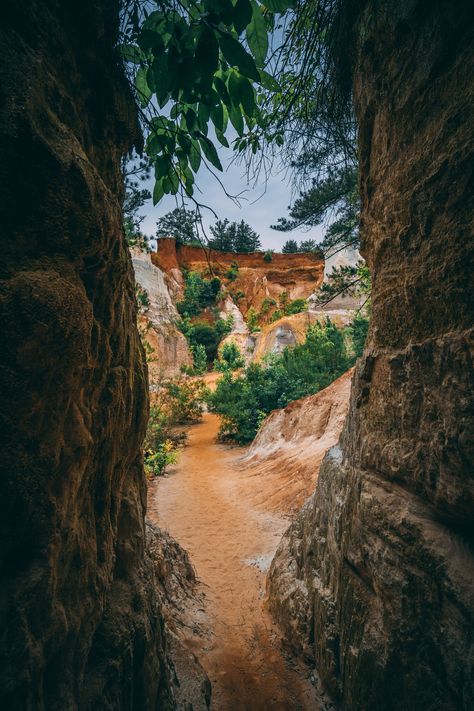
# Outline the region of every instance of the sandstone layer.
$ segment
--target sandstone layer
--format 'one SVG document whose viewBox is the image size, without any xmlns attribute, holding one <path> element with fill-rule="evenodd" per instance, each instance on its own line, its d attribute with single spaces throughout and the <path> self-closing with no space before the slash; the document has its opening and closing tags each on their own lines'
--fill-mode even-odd
<svg viewBox="0 0 474 711">
<path fill-rule="evenodd" d="M 265 299 L 277 299 L 283 292 L 287 292 L 289 299 L 308 298 L 322 283 L 324 271 L 324 259 L 318 254 L 273 254 L 270 262 L 265 262 L 264 253 L 258 252 L 246 254 L 222 252 L 210 249 L 183 245 L 170 238 L 164 238 L 157 241 L 157 253 L 152 255 L 153 262 L 169 275 L 178 288 L 181 268 L 218 276 L 231 294 L 243 294 L 238 300 L 238 306 L 245 317 L 250 307 L 258 311 L 261 307 Z M 237 265 L 234 278 L 229 278 L 228 273 L 233 265 Z"/>
<path fill-rule="evenodd" d="M 0 364 L 1 410 L 0 505 L 2 594 L 0 601 L 0 707 L 11 710 L 51 711 L 139 709 L 145 711 L 172 707 L 163 618 L 156 593 L 156 574 L 145 544 L 146 487 L 141 450 L 148 410 L 147 372 L 137 330 L 133 272 L 121 225 L 122 178 L 119 159 L 139 137 L 135 110 L 115 54 L 118 1 L 68 3 L 24 1 L 4 8 L 0 33 L 2 60 L 0 68 L 0 211 L 2 227 L 0 302 L 2 345 Z"/>
<path fill-rule="evenodd" d="M 135 278 L 140 287 L 144 289 L 149 303 L 142 308 L 139 318 L 143 336 L 149 344 L 151 348 L 148 365 L 149 379 L 151 385 L 158 383 L 162 378 L 180 374 L 182 366 L 192 366 L 193 359 L 186 338 L 178 327 L 179 315 L 170 293 L 169 284 L 162 270 L 153 264 L 149 253 L 133 250 L 132 257 Z"/>
<path fill-rule="evenodd" d="M 283 408 L 272 412 L 264 421 L 246 456 L 242 459 L 243 469 L 243 487 L 248 486 L 245 480 L 249 477 L 257 477 L 261 484 L 261 502 L 257 496 L 255 500 L 260 503 L 264 503 L 266 509 L 281 513 L 294 515 L 313 491 L 317 481 L 320 464 L 327 450 L 337 443 L 348 410 L 352 372 L 352 368 L 322 391 L 295 401 Z"/>
<path fill-rule="evenodd" d="M 474 50 L 472 5 L 465 3 L 407 1 L 395 4 L 387 1 L 361 3 L 354 28 L 354 87 L 359 134 L 362 204 L 362 253 L 370 267 L 373 281 L 371 325 L 365 354 L 356 368 L 349 414 L 340 444 L 331 450 L 322 464 L 316 491 L 288 531 L 273 562 L 269 582 L 271 607 L 294 645 L 316 665 L 328 689 L 347 711 L 394 710 L 457 711 L 474 707 L 472 636 L 474 625 L 473 491 L 472 310 L 471 287 L 473 243 Z"/>
</svg>

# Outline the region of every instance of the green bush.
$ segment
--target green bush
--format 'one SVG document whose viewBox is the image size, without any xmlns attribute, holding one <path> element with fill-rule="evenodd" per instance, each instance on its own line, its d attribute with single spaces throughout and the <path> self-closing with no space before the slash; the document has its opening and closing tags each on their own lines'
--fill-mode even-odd
<svg viewBox="0 0 474 711">
<path fill-rule="evenodd" d="M 216 359 L 219 345 L 223 337 L 231 332 L 233 324 L 233 317 L 231 315 L 225 319 L 219 319 L 214 323 L 210 323 L 206 321 L 197 321 L 192 323 L 188 320 L 183 321 L 181 327 L 191 347 L 201 346 L 205 349 L 206 355 L 207 363 L 211 363 Z"/>
<path fill-rule="evenodd" d="M 255 309 L 252 307 L 250 307 L 247 313 L 247 325 L 251 333 L 259 330 L 258 324 L 258 320 L 259 316 Z"/>
<path fill-rule="evenodd" d="M 177 304 L 177 309 L 181 316 L 191 318 L 199 315 L 203 309 L 210 305 L 214 305 L 221 288 L 221 283 L 219 278 L 215 277 L 211 279 L 204 279 L 199 273 L 190 271 L 184 273 L 185 284 L 183 300 Z"/>
<path fill-rule="evenodd" d="M 284 314 L 288 316 L 298 313 L 303 312 L 307 309 L 307 301 L 303 297 L 287 302 L 284 308 Z"/>
<path fill-rule="evenodd" d="M 178 453 L 171 440 L 167 440 L 167 441 L 159 445 L 155 451 L 146 451 L 144 455 L 144 464 L 145 472 L 148 478 L 164 475 L 166 469 L 169 465 L 177 462 L 178 457 Z"/>
<path fill-rule="evenodd" d="M 162 475 L 168 465 L 177 462 L 177 448 L 186 438 L 185 433 L 177 431 L 177 425 L 196 422 L 201 418 L 204 406 L 204 402 L 208 395 L 208 389 L 203 380 L 191 380 L 183 378 L 178 378 L 163 383 L 151 407 L 144 443 L 144 463 L 146 474 L 150 477 Z"/>
<path fill-rule="evenodd" d="M 351 332 L 354 355 L 357 359 L 362 355 L 365 345 L 368 330 L 369 322 L 368 318 L 358 313 L 354 319 L 351 328 Z"/>
<path fill-rule="evenodd" d="M 346 350 L 344 330 L 336 328 L 329 320 L 322 326 L 318 323 L 308 328 L 305 342 L 292 348 L 285 349 L 281 355 L 274 355 L 261 364 L 251 364 L 242 375 L 234 376 L 228 372 L 219 380 L 215 392 L 208 395 L 208 408 L 221 417 L 220 436 L 244 443 L 251 441 L 255 436 L 263 417 L 274 409 L 286 406 L 291 401 L 319 391 L 345 372 L 352 364 L 354 359 L 349 357 Z"/>
<path fill-rule="evenodd" d="M 199 344 L 191 346 L 191 350 L 193 357 L 193 374 L 197 375 L 201 375 L 205 373 L 207 368 L 207 356 L 205 348 L 202 344 Z"/>
<path fill-rule="evenodd" d="M 219 353 L 219 358 L 215 361 L 214 366 L 217 371 L 224 372 L 236 370 L 245 366 L 245 359 L 242 355 L 238 346 L 234 341 L 227 343 L 225 343 Z"/>
<path fill-rule="evenodd" d="M 263 259 L 266 263 L 270 263 L 272 261 L 273 255 L 273 251 L 271 250 L 267 250 L 264 254 Z"/>
</svg>

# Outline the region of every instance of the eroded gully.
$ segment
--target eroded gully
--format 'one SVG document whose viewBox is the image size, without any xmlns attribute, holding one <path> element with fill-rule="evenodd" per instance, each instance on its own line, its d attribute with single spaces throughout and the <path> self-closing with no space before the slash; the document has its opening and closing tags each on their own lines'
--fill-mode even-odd
<svg viewBox="0 0 474 711">
<path fill-rule="evenodd" d="M 212 683 L 212 711 L 264 711 L 268 710 L 301 711 L 325 708 L 306 668 L 301 667 L 283 651 L 280 636 L 265 608 L 265 575 L 279 541 L 289 521 L 262 508 L 262 483 L 258 477 L 247 476 L 241 462 L 243 449 L 215 443 L 220 420 L 215 415 L 205 414 L 202 421 L 189 429 L 188 443 L 182 452 L 178 463 L 169 475 L 154 482 L 150 487 L 148 515 L 152 521 L 167 531 L 188 551 L 204 593 L 204 614 L 211 633 L 206 637 L 194 636 L 188 644 L 205 669 Z"/>
</svg>

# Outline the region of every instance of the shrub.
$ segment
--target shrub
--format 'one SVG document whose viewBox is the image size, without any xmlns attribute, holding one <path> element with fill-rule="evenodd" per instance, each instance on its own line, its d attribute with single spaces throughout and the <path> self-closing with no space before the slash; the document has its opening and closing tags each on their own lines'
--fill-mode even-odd
<svg viewBox="0 0 474 711">
<path fill-rule="evenodd" d="M 197 375 L 201 375 L 205 373 L 207 368 L 207 356 L 205 348 L 202 344 L 199 344 L 191 346 L 191 350 L 193 357 L 193 374 Z"/>
<path fill-rule="evenodd" d="M 199 273 L 190 271 L 184 273 L 185 284 L 183 300 L 177 304 L 177 309 L 181 316 L 190 318 L 199 315 L 204 308 L 215 303 L 221 287 L 220 279 L 216 277 L 208 280 L 204 279 Z"/>
<path fill-rule="evenodd" d="M 273 251 L 271 250 L 267 250 L 264 254 L 263 259 L 266 263 L 270 263 L 272 261 L 273 255 Z"/>
<path fill-rule="evenodd" d="M 261 364 L 250 364 L 242 375 L 234 376 L 228 372 L 219 380 L 215 392 L 208 395 L 209 409 L 221 417 L 221 436 L 242 443 L 250 442 L 255 436 L 263 417 L 274 409 L 286 406 L 291 401 L 320 390 L 328 385 L 348 369 L 353 361 L 348 357 L 345 344 L 345 332 L 328 321 L 322 326 L 318 323 L 308 328 L 305 342 L 292 348 L 285 349 L 282 354 L 269 357 Z"/>
<path fill-rule="evenodd" d="M 238 346 L 233 340 L 232 342 L 225 343 L 220 351 L 218 360 L 214 364 L 215 369 L 222 372 L 232 371 L 241 368 L 245 366 L 245 359 L 242 355 Z"/>
<path fill-rule="evenodd" d="M 250 332 L 255 332 L 259 330 L 258 325 L 258 314 L 254 308 L 250 307 L 247 313 L 247 325 Z"/>
<path fill-rule="evenodd" d="M 145 472 L 148 478 L 164 475 L 166 469 L 169 465 L 177 462 L 178 457 L 178 453 L 175 446 L 171 440 L 168 440 L 158 446 L 156 450 L 152 451 L 150 450 L 145 452 L 144 457 L 144 464 Z"/>
<path fill-rule="evenodd" d="M 302 298 L 298 298 L 287 303 L 284 308 L 284 314 L 287 316 L 305 311 L 307 308 L 307 301 Z"/>
<path fill-rule="evenodd" d="M 358 313 L 354 319 L 350 329 L 351 330 L 353 349 L 355 357 L 358 358 L 362 355 L 365 345 L 369 323 L 369 319 Z"/>
<path fill-rule="evenodd" d="M 150 306 L 150 301 L 149 296 L 147 290 L 142 287 L 137 283 L 135 283 L 135 289 L 136 297 L 139 309 L 142 313 L 147 311 Z"/>
<path fill-rule="evenodd" d="M 184 334 L 192 348 L 200 345 L 204 348 L 206 355 L 207 363 L 212 363 L 217 356 L 218 348 L 221 341 L 224 336 L 231 332 L 233 324 L 233 318 L 230 314 L 226 319 L 219 319 L 213 324 L 206 321 L 199 321 L 192 323 L 188 321 L 184 321 L 181 326 Z"/>
</svg>

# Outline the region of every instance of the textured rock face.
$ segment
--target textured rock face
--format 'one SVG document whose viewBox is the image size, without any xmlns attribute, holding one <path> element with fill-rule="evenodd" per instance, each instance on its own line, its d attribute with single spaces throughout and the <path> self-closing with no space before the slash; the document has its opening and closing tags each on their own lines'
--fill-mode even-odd
<svg viewBox="0 0 474 711">
<path fill-rule="evenodd" d="M 153 261 L 167 273 L 175 286 L 175 292 L 179 294 L 180 267 L 184 267 L 199 272 L 205 272 L 212 268 L 212 272 L 222 280 L 230 292 L 243 294 L 237 305 L 245 317 L 250 306 L 259 311 L 265 299 L 278 299 L 280 293 L 287 291 L 289 299 L 307 298 L 322 284 L 324 269 L 324 259 L 316 254 L 274 254 L 271 262 L 265 262 L 263 253 L 237 254 L 176 244 L 175 239 L 158 239 L 157 253 L 152 255 Z M 239 266 L 234 280 L 227 279 L 226 274 L 233 263 Z"/>
<path fill-rule="evenodd" d="M 324 324 L 327 317 L 340 328 L 346 326 L 351 323 L 354 317 L 355 310 L 347 309 L 338 309 L 324 310 L 320 309 L 307 311 L 283 317 L 272 323 L 264 325 L 259 333 L 255 337 L 255 344 L 252 359 L 258 361 L 269 353 L 281 353 L 285 347 L 304 342 L 308 327 L 318 322 Z"/>
<path fill-rule="evenodd" d="M 472 302 L 468 285 L 472 270 L 474 133 L 471 119 L 474 107 L 473 66 L 473 12 L 469 4 L 409 2 L 365 3 L 357 22 L 355 93 L 360 129 L 363 252 L 373 274 L 373 314 L 367 349 L 356 370 L 349 414 L 340 446 L 332 449 L 324 460 L 315 493 L 287 533 L 273 563 L 269 583 L 272 608 L 296 646 L 315 662 L 325 683 L 345 709 L 440 709 L 452 711 L 474 707 L 472 641 L 474 610 L 472 411 Z"/>
<path fill-rule="evenodd" d="M 74 4 L 46 1 L 11 4 L 3 13 L 0 41 L 2 56 L 0 71 L 0 205 L 2 248 L 0 299 L 2 346 L 0 364 L 1 410 L 0 505 L 2 594 L 0 600 L 0 707 L 13 710 L 134 709 L 166 709 L 170 703 L 162 617 L 155 593 L 155 573 L 145 548 L 144 512 L 146 487 L 140 451 L 148 411 L 146 370 L 135 323 L 133 272 L 121 229 L 119 160 L 136 132 L 133 108 L 113 52 L 119 3 L 88 1 Z"/>
<path fill-rule="evenodd" d="M 133 266 L 137 283 L 146 291 L 150 303 L 140 318 L 145 338 L 153 349 L 153 354 L 148 366 L 150 384 L 152 385 L 162 378 L 179 374 L 182 366 L 191 366 L 193 361 L 186 339 L 177 326 L 179 316 L 171 297 L 167 281 L 163 272 L 151 262 L 150 254 L 134 250 L 132 257 Z"/>
<path fill-rule="evenodd" d="M 267 510 L 271 508 L 284 513 L 295 514 L 314 489 L 322 459 L 328 449 L 337 443 L 348 410 L 352 368 L 326 388 L 315 394 L 300 399 L 291 403 L 286 407 L 272 412 L 264 421 L 246 456 L 242 460 L 245 470 L 262 479 L 262 500 Z"/>
</svg>

